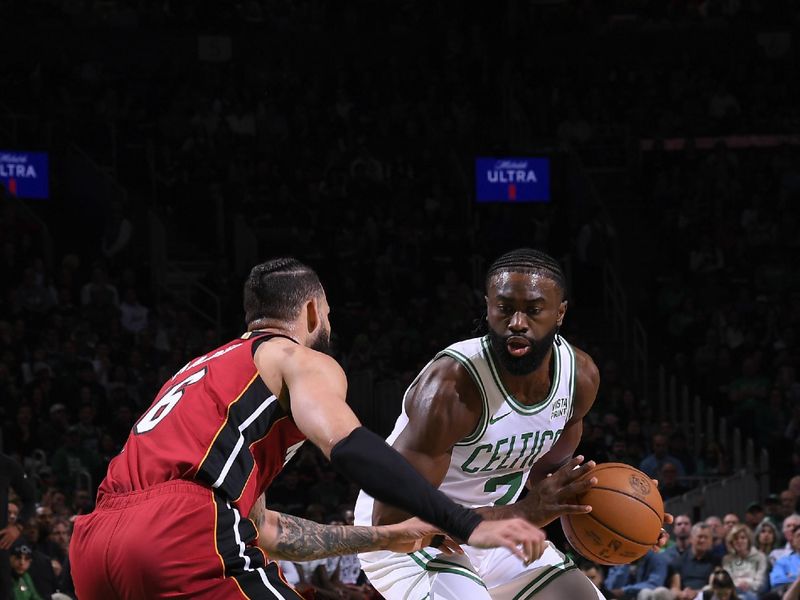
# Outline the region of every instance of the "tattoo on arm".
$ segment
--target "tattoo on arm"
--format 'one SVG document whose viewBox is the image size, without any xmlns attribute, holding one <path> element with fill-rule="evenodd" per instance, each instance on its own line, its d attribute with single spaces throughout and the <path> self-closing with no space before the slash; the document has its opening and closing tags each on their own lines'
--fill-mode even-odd
<svg viewBox="0 0 800 600">
<path fill-rule="evenodd" d="M 381 549 L 391 538 L 384 528 L 356 526 L 324 525 L 297 517 L 280 513 L 277 519 L 277 537 L 273 554 L 285 559 L 299 561 L 316 559 L 341 554 L 352 554 L 360 552 Z"/>
</svg>

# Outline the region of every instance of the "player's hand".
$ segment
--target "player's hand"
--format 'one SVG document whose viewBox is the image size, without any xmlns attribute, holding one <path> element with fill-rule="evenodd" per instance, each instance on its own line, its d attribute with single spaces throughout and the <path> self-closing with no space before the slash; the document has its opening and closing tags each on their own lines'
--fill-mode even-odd
<svg viewBox="0 0 800 600">
<path fill-rule="evenodd" d="M 380 526 L 389 533 L 389 540 L 385 547 L 393 552 L 404 553 L 413 552 L 436 543 L 435 547 L 445 554 L 463 554 L 463 550 L 460 545 L 435 526 L 415 517 L 392 525 Z"/>
<path fill-rule="evenodd" d="M 670 537 L 669 533 L 663 528 L 662 528 L 657 541 L 656 545 L 653 546 L 653 551 L 657 552 L 665 547 Z M 674 519 L 673 515 L 669 513 L 664 513 L 664 525 L 668 525 L 672 523 Z"/>
<path fill-rule="evenodd" d="M 584 457 L 580 455 L 573 458 L 553 473 L 531 488 L 525 498 L 515 504 L 530 522 L 538 526 L 542 527 L 564 514 L 583 514 L 591 511 L 591 506 L 574 504 L 576 497 L 582 494 L 598 482 L 596 478 L 586 476 L 597 464 L 593 461 L 589 461 L 583 464 Z"/>
<path fill-rule="evenodd" d="M 483 521 L 477 526 L 468 540 L 468 544 L 480 548 L 506 547 L 527 565 L 540 557 L 545 548 L 546 537 L 544 532 L 524 519 L 517 518 L 503 520 Z"/>
<path fill-rule="evenodd" d="M 21 534 L 20 528 L 15 525 L 8 525 L 0 531 L 0 550 L 5 550 L 9 549 Z"/>
</svg>

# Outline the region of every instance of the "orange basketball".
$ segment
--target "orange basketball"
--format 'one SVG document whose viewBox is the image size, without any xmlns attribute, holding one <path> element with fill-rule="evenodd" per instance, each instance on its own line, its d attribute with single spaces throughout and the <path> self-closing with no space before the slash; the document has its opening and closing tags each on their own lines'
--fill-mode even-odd
<svg viewBox="0 0 800 600">
<path fill-rule="evenodd" d="M 562 527 L 568 541 L 582 556 L 596 563 L 611 565 L 631 563 L 645 554 L 657 542 L 663 524 L 664 510 L 663 500 L 656 486 L 647 475 L 628 465 L 620 463 L 604 463 L 598 465 L 584 477 L 597 477 L 597 484 L 575 499 L 574 504 L 592 505 L 592 512 L 582 514 L 561 516 Z"/>
</svg>

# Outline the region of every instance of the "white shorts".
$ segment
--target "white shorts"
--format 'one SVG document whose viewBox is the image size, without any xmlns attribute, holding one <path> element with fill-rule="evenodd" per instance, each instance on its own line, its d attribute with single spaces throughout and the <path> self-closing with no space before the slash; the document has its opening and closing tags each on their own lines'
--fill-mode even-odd
<svg viewBox="0 0 800 600">
<path fill-rule="evenodd" d="M 599 591 L 577 568 L 573 561 L 547 542 L 547 547 L 541 557 L 527 567 L 506 548 L 482 549 L 464 546 L 465 555 L 446 555 L 433 548 L 426 548 L 410 554 L 400 554 L 387 551 L 363 553 L 359 555 L 362 567 L 373 586 L 388 600 L 526 600 L 530 598 L 562 600 L 591 600 L 604 599 Z"/>
</svg>

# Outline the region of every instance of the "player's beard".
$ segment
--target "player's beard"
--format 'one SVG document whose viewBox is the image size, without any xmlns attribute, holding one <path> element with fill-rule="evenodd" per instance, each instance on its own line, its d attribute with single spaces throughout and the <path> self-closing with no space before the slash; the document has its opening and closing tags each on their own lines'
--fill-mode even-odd
<svg viewBox="0 0 800 600">
<path fill-rule="evenodd" d="M 326 328 L 321 328 L 315 339 L 311 343 L 309 347 L 314 350 L 326 354 L 330 354 L 331 347 L 330 340 L 330 333 Z"/>
<path fill-rule="evenodd" d="M 555 336 L 559 330 L 557 325 L 539 340 L 525 336 L 531 344 L 531 350 L 526 354 L 520 357 L 514 357 L 508 352 L 507 341 L 512 335 L 505 336 L 498 334 L 489 326 L 489 335 L 490 345 L 495 355 L 510 374 L 518 376 L 528 375 L 536 370 L 542 363 L 548 351 L 552 347 Z"/>
</svg>

